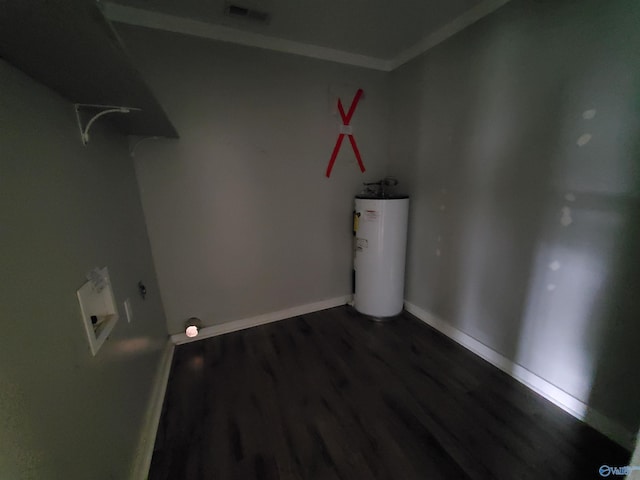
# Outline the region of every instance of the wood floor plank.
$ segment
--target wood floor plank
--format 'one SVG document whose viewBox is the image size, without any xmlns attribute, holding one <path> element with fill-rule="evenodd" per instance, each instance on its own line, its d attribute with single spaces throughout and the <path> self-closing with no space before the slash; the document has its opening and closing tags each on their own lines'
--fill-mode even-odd
<svg viewBox="0 0 640 480">
<path fill-rule="evenodd" d="M 340 307 L 184 345 L 176 349 L 149 474 L 149 480 L 248 479 L 281 480 L 314 479 L 461 479 L 569 479 L 598 478 L 598 465 L 626 465 L 630 454 L 462 347 L 406 313 L 388 323 L 375 323 L 346 307 Z"/>
<path fill-rule="evenodd" d="M 505 478 L 510 478 L 509 472 L 518 469 L 535 475 L 535 465 L 527 464 L 516 454 L 519 440 L 508 428 L 501 428 L 501 422 L 482 422 L 482 417 L 486 417 L 486 412 L 477 408 L 464 397 L 460 398 L 451 394 L 450 377 L 443 377 L 442 382 L 436 379 L 436 372 L 430 373 L 425 369 L 414 364 L 411 359 L 403 358 L 403 350 L 395 349 L 395 355 L 390 352 L 383 352 L 384 364 L 380 366 L 381 370 L 386 368 L 401 380 L 394 390 L 405 390 L 406 394 L 416 406 L 413 414 L 422 421 L 429 423 L 431 431 L 436 431 L 436 420 L 442 425 L 439 440 L 447 444 L 447 449 L 451 452 L 455 452 L 458 461 L 477 471 L 488 458 L 472 458 L 478 450 L 477 446 L 472 452 L 457 448 L 464 444 L 446 433 L 455 432 L 466 437 L 469 444 L 476 438 L 476 443 L 483 444 L 482 439 L 491 438 L 494 443 L 494 450 L 500 451 L 501 465 L 506 471 Z M 485 424 L 492 428 L 480 428 Z M 483 477 L 476 471 L 476 476 Z M 410 352 L 407 348 L 404 353 Z"/>
</svg>

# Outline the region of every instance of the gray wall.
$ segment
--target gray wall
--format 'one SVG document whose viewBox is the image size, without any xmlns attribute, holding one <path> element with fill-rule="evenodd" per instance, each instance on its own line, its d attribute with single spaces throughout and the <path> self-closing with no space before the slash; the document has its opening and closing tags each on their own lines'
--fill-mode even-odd
<svg viewBox="0 0 640 480">
<path fill-rule="evenodd" d="M 143 142 L 136 151 L 136 165 L 141 194 L 170 334 L 183 331 L 183 321 L 191 316 L 199 316 L 206 326 L 345 295 L 351 294 L 351 216 L 353 195 L 359 191 L 361 182 L 379 178 L 385 171 L 387 155 L 388 89 L 386 74 L 343 65 L 152 30 L 118 25 L 118 31 L 137 64 L 165 107 L 181 136 L 179 143 L 162 140 Z M 359 86 L 366 92 L 353 118 L 354 131 L 367 169 L 365 176 L 358 170 L 349 142 L 345 141 L 330 180 L 323 176 L 337 135 L 337 117 L 332 114 L 332 92 L 348 96 L 347 106 Z"/>
<path fill-rule="evenodd" d="M 634 0 L 537 2 L 515 0 L 488 17 L 392 73 L 391 171 L 404 181 L 413 197 L 410 221 L 406 298 L 614 419 L 635 433 L 640 416 L 640 384 L 634 380 L 640 360 L 640 303 L 639 172 L 640 4 Z M 579 147 L 578 140 L 587 132 L 591 141 Z"/>
<path fill-rule="evenodd" d="M 86 148 L 81 143 L 72 104 L 0 60 L 0 245 L 0 315 L 3 325 L 0 356 L 0 479 L 122 479 L 128 476 L 150 394 L 151 385 L 167 335 L 132 162 L 124 138 L 100 129 L 99 121 Z M 96 357 L 91 356 L 75 292 L 85 281 L 85 273 L 93 267 L 108 265 L 121 315 L 124 298 L 131 297 L 135 320 L 130 325 L 122 317 Z M 138 280 L 145 281 L 150 292 L 145 303 L 135 294 Z"/>
</svg>

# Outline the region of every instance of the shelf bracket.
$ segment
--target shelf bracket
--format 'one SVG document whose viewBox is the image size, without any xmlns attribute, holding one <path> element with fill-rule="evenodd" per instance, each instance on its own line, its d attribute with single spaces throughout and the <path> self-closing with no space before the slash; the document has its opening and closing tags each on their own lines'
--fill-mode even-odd
<svg viewBox="0 0 640 480">
<path fill-rule="evenodd" d="M 86 146 L 89 141 L 89 131 L 94 122 L 99 118 L 105 115 L 113 113 L 129 113 L 133 111 L 139 111 L 139 108 L 105 105 L 81 104 L 74 104 L 78 126 L 81 134 L 82 143 Z M 81 113 L 81 109 L 89 109 L 97 112 L 83 125 L 83 121 Z"/>
</svg>

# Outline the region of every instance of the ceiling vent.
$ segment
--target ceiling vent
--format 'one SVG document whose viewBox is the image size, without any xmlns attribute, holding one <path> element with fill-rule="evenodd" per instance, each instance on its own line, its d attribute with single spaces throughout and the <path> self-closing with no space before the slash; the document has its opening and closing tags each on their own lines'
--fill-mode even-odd
<svg viewBox="0 0 640 480">
<path fill-rule="evenodd" d="M 225 15 L 234 18 L 242 19 L 253 22 L 265 24 L 269 23 L 270 18 L 270 14 L 266 12 L 253 9 L 234 4 L 227 4 L 225 8 Z"/>
</svg>

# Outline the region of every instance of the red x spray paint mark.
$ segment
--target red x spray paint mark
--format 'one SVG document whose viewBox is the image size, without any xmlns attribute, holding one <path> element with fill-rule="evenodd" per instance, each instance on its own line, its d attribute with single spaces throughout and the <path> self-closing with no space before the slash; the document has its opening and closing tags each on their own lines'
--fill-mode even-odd
<svg viewBox="0 0 640 480">
<path fill-rule="evenodd" d="M 355 95 L 347 114 L 345 112 L 340 99 L 339 98 L 337 104 L 339 112 L 343 122 L 343 126 L 341 128 L 341 133 L 339 134 L 326 170 L 326 177 L 329 178 L 336 159 L 345 135 L 348 135 L 351 145 L 359 165 L 361 172 L 365 172 L 365 168 L 353 134 L 351 133 L 350 122 L 360 99 L 363 93 L 363 89 L 358 89 Z"/>
</svg>

